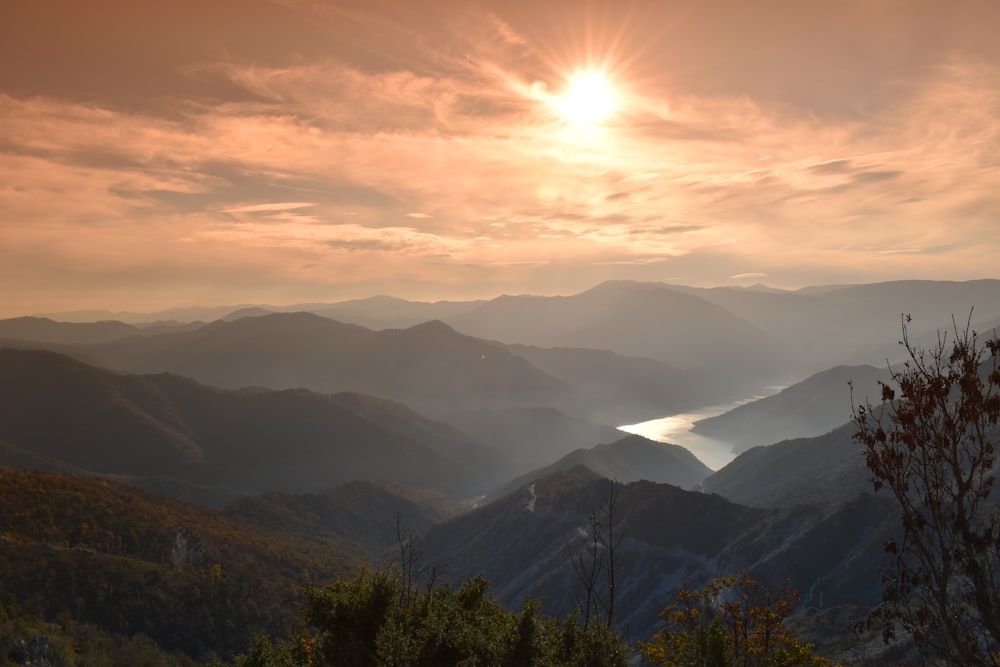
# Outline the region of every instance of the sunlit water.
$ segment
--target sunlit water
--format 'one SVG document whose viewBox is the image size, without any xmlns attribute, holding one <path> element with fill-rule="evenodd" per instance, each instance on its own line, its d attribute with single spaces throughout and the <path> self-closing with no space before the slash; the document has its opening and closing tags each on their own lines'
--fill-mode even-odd
<svg viewBox="0 0 1000 667">
<path fill-rule="evenodd" d="M 762 396 L 755 396 L 741 401 L 706 407 L 694 412 L 673 415 L 629 425 L 618 426 L 620 430 L 645 437 L 651 440 L 683 446 L 690 451 L 709 468 L 717 471 L 737 457 L 730 442 L 700 435 L 692 432 L 691 429 L 696 421 L 721 414 L 745 403 L 762 398 Z"/>
</svg>

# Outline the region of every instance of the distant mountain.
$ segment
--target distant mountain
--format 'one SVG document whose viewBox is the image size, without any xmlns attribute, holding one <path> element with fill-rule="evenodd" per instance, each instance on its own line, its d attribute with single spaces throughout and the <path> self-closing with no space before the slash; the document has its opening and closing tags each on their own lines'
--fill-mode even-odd
<svg viewBox="0 0 1000 667">
<path fill-rule="evenodd" d="M 880 364 L 898 357 L 900 315 L 912 314 L 914 339 L 950 327 L 952 315 L 962 323 L 975 306 L 975 322 L 996 320 L 1000 313 L 1000 280 L 947 281 L 903 280 L 883 283 L 815 286 L 793 291 L 772 289 L 765 286 L 701 288 L 673 284 L 612 281 L 573 296 L 502 296 L 489 301 L 417 302 L 385 296 L 331 303 L 180 308 L 152 313 L 97 311 L 51 314 L 47 317 L 70 321 L 119 320 L 127 322 L 216 320 L 244 307 L 284 312 L 307 311 L 376 329 L 405 328 L 434 318 L 445 321 L 463 333 L 487 339 L 543 347 L 580 347 L 611 350 L 625 356 L 656 359 L 682 368 L 707 367 L 719 370 L 730 364 L 731 379 L 744 380 L 743 367 L 750 360 L 760 360 L 764 370 L 781 371 L 780 380 L 811 374 L 836 365 Z"/>
<path fill-rule="evenodd" d="M 261 307 L 243 307 L 217 319 L 224 321 L 232 321 L 250 317 L 259 317 L 272 314 L 276 311 Z"/>
<path fill-rule="evenodd" d="M 34 457 L 52 459 L 90 472 L 142 478 L 176 479 L 188 485 L 229 489 L 232 495 L 277 490 L 314 493 L 354 479 L 385 479 L 420 487 L 436 488 L 459 497 L 476 495 L 503 479 L 509 468 L 502 455 L 445 426 L 432 423 L 406 408 L 377 399 L 326 396 L 302 390 L 270 391 L 236 391 L 216 389 L 176 375 L 119 375 L 89 366 L 64 356 L 37 351 L 0 350 L 0 441 Z"/>
<path fill-rule="evenodd" d="M 787 439 L 822 435 L 851 418 L 852 392 L 849 382 L 853 384 L 853 400 L 862 403 L 869 397 L 876 398 L 880 395 L 878 381 L 889 382 L 890 371 L 869 366 L 839 366 L 814 375 L 775 394 L 737 407 L 720 415 L 695 422 L 692 431 L 698 434 L 732 443 L 734 452 L 742 452 L 753 447 L 767 445 Z"/>
<path fill-rule="evenodd" d="M 141 633 L 169 651 L 205 661 L 245 650 L 258 633 L 287 635 L 297 627 L 297 589 L 306 577 L 319 585 L 359 570 L 366 556 L 356 545 L 319 533 L 304 537 L 276 526 L 264 528 L 219 513 L 108 481 L 0 468 L 0 581 L 6 605 L 64 624 L 89 624 L 107 633 L 129 637 Z"/>
<path fill-rule="evenodd" d="M 900 337 L 901 315 L 912 314 L 911 333 L 914 339 L 933 340 L 935 330 L 951 329 L 952 317 L 963 324 L 974 306 L 976 321 L 995 319 L 1000 315 L 1000 280 L 946 281 L 905 280 L 881 283 L 810 288 L 786 293 L 768 293 L 732 288 L 697 288 L 673 286 L 678 290 L 701 298 L 748 322 L 781 343 L 784 356 L 782 363 L 802 373 L 813 373 L 838 364 L 869 364 L 879 366 L 900 358 L 901 349 L 896 343 Z"/>
<path fill-rule="evenodd" d="M 486 406 L 550 406 L 577 412 L 587 409 L 585 398 L 562 381 L 531 365 L 528 361 L 497 344 L 465 336 L 436 320 L 407 329 L 375 331 L 307 313 L 279 313 L 227 322 L 219 321 L 193 331 L 127 339 L 110 344 L 66 351 L 84 356 L 89 362 L 132 372 L 173 372 L 222 388 L 265 387 L 274 389 L 303 387 L 326 393 L 352 390 L 400 401 L 433 415 Z"/>
<path fill-rule="evenodd" d="M 70 344 L 77 343 L 82 344 L 101 343 L 114 341 L 141 333 L 141 329 L 116 321 L 103 321 L 78 323 L 58 322 L 51 319 L 38 317 L 19 317 L 0 320 L 0 339 L 9 339 L 53 343 Z"/>
<path fill-rule="evenodd" d="M 880 576 L 889 500 L 862 495 L 843 504 L 777 509 L 756 509 L 738 505 L 716 495 L 684 491 L 674 486 L 643 481 L 619 486 L 615 528 L 624 536 L 618 550 L 616 606 L 619 626 L 629 638 L 649 637 L 659 623 L 657 616 L 683 585 L 699 587 L 713 577 L 736 574 L 743 568 L 764 581 L 784 581 L 802 593 L 805 608 L 872 604 L 880 598 Z M 433 526 L 420 544 L 426 559 L 445 565 L 445 575 L 454 582 L 481 573 L 491 582 L 500 599 L 516 607 L 525 597 L 540 599 L 549 613 L 568 613 L 578 602 L 579 585 L 570 558 L 581 551 L 589 513 L 602 510 L 610 491 L 610 482 L 579 466 L 547 476 L 477 510 Z"/>
<path fill-rule="evenodd" d="M 286 305 L 253 304 L 180 307 L 148 312 L 97 310 L 84 310 L 42 314 L 43 316 L 66 322 L 91 322 L 103 320 L 118 320 L 136 325 L 161 320 L 182 322 L 228 320 L 246 316 L 277 312 L 310 312 L 341 321 L 375 329 L 392 328 L 404 328 L 430 320 L 439 319 L 458 314 L 482 304 L 484 301 L 440 301 L 432 302 L 412 301 L 385 295 L 334 302 L 312 303 L 301 303 Z"/>
<path fill-rule="evenodd" d="M 760 382 L 760 377 L 749 377 L 749 372 L 766 375 L 779 356 L 779 350 L 763 331 L 736 315 L 700 297 L 674 289 L 666 284 L 611 281 L 577 295 L 556 297 L 506 296 L 492 300 L 466 314 L 446 319 L 456 329 L 470 335 L 541 347 L 577 347 L 610 350 L 622 355 L 655 359 L 683 369 L 727 369 L 731 385 Z"/>
<path fill-rule="evenodd" d="M 505 454 L 517 468 L 518 473 L 550 464 L 572 451 L 615 440 L 622 436 L 622 432 L 612 427 L 595 424 L 579 418 L 570 417 L 553 408 L 516 408 L 494 409 L 483 408 L 479 410 L 451 414 L 447 416 L 448 423 Z"/>
<path fill-rule="evenodd" d="M 142 330 L 142 335 L 100 345 L 66 345 L 10 342 L 21 347 L 43 347 L 74 356 L 90 364 L 137 373 L 174 372 L 218 387 L 235 388 L 253 386 L 277 389 L 300 387 L 322 392 L 355 391 L 397 400 L 438 418 L 461 412 L 514 408 L 553 408 L 575 417 L 608 424 L 632 423 L 693 408 L 721 397 L 740 396 L 740 385 L 727 374 L 724 378 L 701 371 L 682 370 L 654 360 L 630 358 L 605 350 L 561 348 L 546 349 L 521 345 L 507 345 L 466 336 L 435 320 L 405 329 L 376 331 L 306 313 L 273 313 L 156 334 Z"/>
<path fill-rule="evenodd" d="M 692 489 L 700 483 L 713 472 L 686 449 L 677 445 L 656 442 L 637 435 L 630 435 L 606 444 L 601 444 L 593 447 L 576 449 L 554 463 L 520 476 L 489 496 L 495 498 L 516 490 L 535 480 L 560 471 L 583 467 L 602 477 L 625 483 L 644 480 Z"/>
<path fill-rule="evenodd" d="M 821 436 L 788 440 L 765 447 L 755 447 L 743 453 L 726 466 L 704 480 L 701 487 L 707 492 L 716 493 L 741 504 L 766 507 L 789 507 L 805 503 L 836 502 L 872 491 L 871 476 L 864 463 L 862 446 L 853 440 L 854 423 L 847 423 Z"/>
<path fill-rule="evenodd" d="M 481 305 L 484 301 L 449 301 L 423 302 L 411 301 L 383 295 L 307 308 L 297 308 L 297 310 L 305 310 L 340 321 L 360 325 L 374 329 L 397 328 L 407 328 L 430 320 L 442 320 L 463 314 Z"/>
<path fill-rule="evenodd" d="M 65 322 L 89 322 L 105 320 L 115 320 L 138 326 L 144 323 L 159 321 L 171 321 L 181 323 L 215 321 L 239 309 L 256 307 L 260 305 L 242 304 L 240 305 L 200 306 L 178 307 L 155 311 L 142 312 L 132 311 L 86 310 L 64 311 L 38 314 L 38 316 Z"/>
<path fill-rule="evenodd" d="M 590 413 L 590 418 L 603 423 L 618 424 L 632 423 L 669 414 L 679 413 L 729 398 L 742 397 L 730 383 L 727 375 L 677 368 L 666 363 L 647 358 L 628 357 L 606 350 L 579 348 L 544 348 L 515 344 L 508 346 L 511 351 L 525 358 L 544 371 L 565 381 L 588 396 L 596 407 Z"/>
</svg>

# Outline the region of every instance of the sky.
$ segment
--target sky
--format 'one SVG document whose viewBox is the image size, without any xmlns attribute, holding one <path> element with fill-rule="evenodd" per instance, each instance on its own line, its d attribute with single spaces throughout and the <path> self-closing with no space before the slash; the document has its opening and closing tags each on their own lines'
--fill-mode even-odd
<svg viewBox="0 0 1000 667">
<path fill-rule="evenodd" d="M 664 281 L 698 286 L 767 284 L 779 288 L 917 278 L 956 280 L 1000 277 L 1000 3 L 993 0 L 685 0 L 590 2 L 582 0 L 170 0 L 5 0 L 0 5 L 0 316 L 94 308 L 147 311 L 174 306 L 334 301 L 383 294 L 418 300 L 489 298 L 502 294 L 572 294 L 609 279 Z"/>
</svg>

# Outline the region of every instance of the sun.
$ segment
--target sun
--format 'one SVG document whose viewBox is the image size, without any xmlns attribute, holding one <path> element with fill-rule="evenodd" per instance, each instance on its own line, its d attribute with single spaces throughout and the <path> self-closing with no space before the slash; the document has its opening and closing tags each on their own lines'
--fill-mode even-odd
<svg viewBox="0 0 1000 667">
<path fill-rule="evenodd" d="M 607 119 L 616 111 L 618 104 L 615 93 L 602 73 L 595 72 L 574 74 L 568 81 L 566 92 L 554 100 L 555 107 L 566 119 L 575 124 L 586 125 L 598 123 Z"/>
</svg>

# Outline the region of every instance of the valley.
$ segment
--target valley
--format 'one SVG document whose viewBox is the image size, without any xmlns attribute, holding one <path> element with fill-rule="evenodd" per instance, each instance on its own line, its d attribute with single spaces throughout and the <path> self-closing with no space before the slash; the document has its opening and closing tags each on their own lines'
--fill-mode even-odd
<svg viewBox="0 0 1000 667">
<path fill-rule="evenodd" d="M 887 494 L 874 494 L 851 420 L 852 406 L 877 395 L 899 353 L 887 352 L 881 366 L 868 363 L 898 316 L 896 301 L 915 305 L 916 340 L 932 340 L 940 312 L 976 301 L 976 322 L 988 332 L 1000 322 L 1000 281 L 934 285 L 938 300 L 908 301 L 906 295 L 927 290 L 927 285 L 903 283 L 796 292 L 694 289 L 660 283 L 609 283 L 570 297 L 505 297 L 485 302 L 430 304 L 383 299 L 283 308 L 260 306 L 207 322 L 163 321 L 165 314 L 147 313 L 148 323 L 68 322 L 34 316 L 0 321 L 0 472 L 4 481 L 0 555 L 6 564 L 4 594 L 31 618 L 89 623 L 110 634 L 144 634 L 165 651 L 205 662 L 210 655 L 233 657 L 259 632 L 279 637 L 293 626 L 294 589 L 398 562 L 404 542 L 439 579 L 455 586 L 484 575 L 499 602 L 514 610 L 530 597 L 555 618 L 571 615 L 581 596 L 575 564 L 584 556 L 588 521 L 601 521 L 618 548 L 615 626 L 628 642 L 647 639 L 659 628 L 658 614 L 681 589 L 745 571 L 761 580 L 786 582 L 801 594 L 795 626 L 824 655 L 854 664 L 888 650 L 875 637 L 809 620 L 838 614 L 856 624 L 879 602 L 884 545 L 896 529 L 896 510 Z M 210 633 L 157 624 L 156 618 L 205 599 L 217 623 L 239 628 L 229 643 L 213 645 Z M 848 336 L 831 322 L 857 316 L 859 291 L 868 301 Z M 277 576 L 269 588 L 252 591 L 265 568 Z M 618 514 L 595 519 L 613 497 Z M 228 586 L 208 595 L 219 570 Z M 108 604 L 120 607 L 124 616 L 101 616 Z M 97 583 L 105 570 L 117 572 L 104 589 Z M 186 557 L 170 555 L 182 540 Z M 45 563 L 36 576 L 27 562 Z"/>
<path fill-rule="evenodd" d="M 677 444 L 689 450 L 700 460 L 713 470 L 719 470 L 729 463 L 738 455 L 735 441 L 701 435 L 694 430 L 699 421 L 723 415 L 740 406 L 765 397 L 758 394 L 749 398 L 720 405 L 709 406 L 697 411 L 671 415 L 633 424 L 618 426 L 620 430 L 660 442 Z"/>
</svg>

